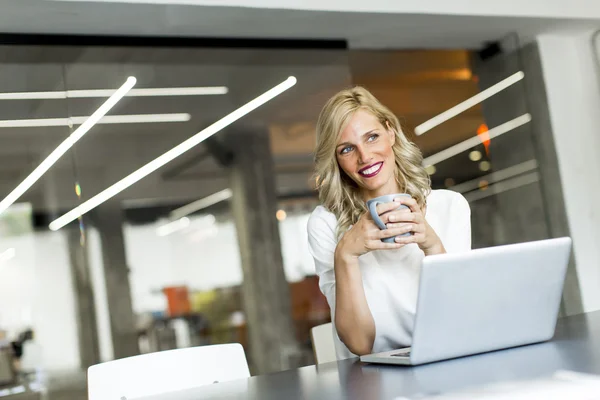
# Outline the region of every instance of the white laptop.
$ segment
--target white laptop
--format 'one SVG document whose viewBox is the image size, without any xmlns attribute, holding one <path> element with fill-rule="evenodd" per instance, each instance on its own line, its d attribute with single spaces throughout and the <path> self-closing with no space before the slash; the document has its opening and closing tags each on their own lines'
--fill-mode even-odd
<svg viewBox="0 0 600 400">
<path fill-rule="evenodd" d="M 412 347 L 359 357 L 364 362 L 393 364 L 416 365 L 545 341 L 553 338 L 571 247 L 571 238 L 561 238 L 479 249 L 459 254 L 448 254 L 425 257 L 422 266 L 418 299 L 413 334 Z"/>
</svg>

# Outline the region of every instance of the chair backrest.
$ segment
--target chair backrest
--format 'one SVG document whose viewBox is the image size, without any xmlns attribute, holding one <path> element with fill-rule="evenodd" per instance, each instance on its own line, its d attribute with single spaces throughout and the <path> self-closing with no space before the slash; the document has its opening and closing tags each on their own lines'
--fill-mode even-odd
<svg viewBox="0 0 600 400">
<path fill-rule="evenodd" d="M 320 364 L 330 362 L 337 361 L 336 351 L 333 334 L 333 327 L 332 323 L 322 324 L 311 329 L 311 334 L 313 350 L 317 364 Z"/>
<path fill-rule="evenodd" d="M 220 345 L 203 346 L 152 353 L 112 361 L 92 366 L 88 370 L 88 400 L 128 399 L 154 395 L 193 388 L 218 382 L 249 378 L 250 374 L 243 348 L 240 344 L 226 344 Z"/>
</svg>

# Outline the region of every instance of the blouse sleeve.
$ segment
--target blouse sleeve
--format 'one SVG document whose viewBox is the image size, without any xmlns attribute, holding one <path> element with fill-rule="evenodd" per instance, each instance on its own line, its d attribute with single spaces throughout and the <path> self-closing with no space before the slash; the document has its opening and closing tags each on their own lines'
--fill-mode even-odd
<svg viewBox="0 0 600 400">
<path fill-rule="evenodd" d="M 471 213 L 468 201 L 460 193 L 455 193 L 452 200 L 450 212 L 451 213 L 449 229 L 449 234 L 444 242 L 444 247 L 448 253 L 456 253 L 465 252 L 471 250 Z"/>
<path fill-rule="evenodd" d="M 327 299 L 330 309 L 332 321 L 335 321 L 335 288 L 334 255 L 337 244 L 336 230 L 337 228 L 337 221 L 334 215 L 326 210 L 320 205 L 313 212 L 308 222 L 308 238 L 309 250 L 314 259 L 316 272 L 319 278 L 319 286 L 321 291 Z M 345 359 L 354 356 L 339 339 L 334 322 L 334 342 L 338 359 Z"/>
<path fill-rule="evenodd" d="M 319 284 L 321 291 L 327 299 L 332 312 L 335 310 L 335 285 L 334 262 L 334 254 L 337 243 L 335 230 L 336 226 L 335 216 L 324 209 L 320 206 L 312 213 L 308 223 L 308 238 L 309 250 L 314 260 L 315 264 L 316 273 L 319 278 Z"/>
</svg>

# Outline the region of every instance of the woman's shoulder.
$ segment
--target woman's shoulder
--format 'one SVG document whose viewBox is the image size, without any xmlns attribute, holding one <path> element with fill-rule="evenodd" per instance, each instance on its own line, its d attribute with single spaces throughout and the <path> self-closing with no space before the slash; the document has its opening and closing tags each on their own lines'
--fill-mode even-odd
<svg viewBox="0 0 600 400">
<path fill-rule="evenodd" d="M 451 190 L 441 189 L 431 191 L 427 198 L 427 204 L 428 208 L 438 209 L 443 210 L 447 210 L 451 209 L 456 210 L 464 210 L 469 213 L 470 208 L 468 202 L 463 195 L 457 192 Z"/>
<path fill-rule="evenodd" d="M 326 230 L 335 232 L 337 225 L 337 219 L 333 213 L 329 211 L 323 206 L 319 205 L 312 212 L 308 221 L 308 227 L 309 231 L 319 230 L 321 231 Z"/>
</svg>

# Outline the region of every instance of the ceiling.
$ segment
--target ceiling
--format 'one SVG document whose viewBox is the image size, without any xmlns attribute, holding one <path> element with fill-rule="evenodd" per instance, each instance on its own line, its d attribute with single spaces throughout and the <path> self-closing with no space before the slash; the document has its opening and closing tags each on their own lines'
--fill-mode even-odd
<svg viewBox="0 0 600 400">
<path fill-rule="evenodd" d="M 390 48 L 394 49 L 417 48 L 479 48 L 485 41 L 492 41 L 511 32 L 517 32 L 524 41 L 540 33 L 559 30 L 593 28 L 598 27 L 598 19 L 579 18 L 540 18 L 508 16 L 493 16 L 343 12 L 204 6 L 180 4 L 149 4 L 118 2 L 57 1 L 43 0 L 3 0 L 0 16 L 0 27 L 3 32 L 18 33 L 46 33 L 189 37 L 233 37 L 346 39 L 352 48 Z"/>
<path fill-rule="evenodd" d="M 453 49 L 481 48 L 484 42 L 498 39 L 515 30 L 523 38 L 546 30 L 585 26 L 588 21 L 485 17 L 343 13 L 184 6 L 68 3 L 29 0 L 3 3 L 0 24 L 5 32 L 132 35 L 347 39 L 354 49 L 281 49 L 87 46 L 0 46 L 0 92 L 77 89 L 118 88 L 130 74 L 138 77 L 138 88 L 219 85 L 229 86 L 228 95 L 169 98 L 124 98 L 110 114 L 191 113 L 191 121 L 182 123 L 98 125 L 35 186 L 21 200 L 32 202 L 37 210 L 58 213 L 79 204 L 73 189 L 76 180 L 81 183 L 85 200 L 291 75 L 298 77 L 298 85 L 237 123 L 235 129 L 269 129 L 276 164 L 278 189 L 281 194 L 311 193 L 312 151 L 315 143 L 314 124 L 320 108 L 333 93 L 352 84 L 365 85 L 402 119 L 407 132 L 427 156 L 471 136 L 483 120 L 480 107 L 475 107 L 421 137 L 411 135 L 415 126 L 478 92 L 477 78 L 470 72 L 470 51 Z M 176 206 L 221 190 L 229 185 L 227 173 L 201 145 L 122 193 L 118 198 L 132 204 Z M 9 193 L 69 132 L 67 128 L 40 128 L 0 129 L 0 196 Z M 1 102 L 0 119 L 43 118 L 90 115 L 101 103 L 100 99 Z M 460 162 L 452 167 L 455 181 L 469 180 L 480 172 Z"/>
</svg>

